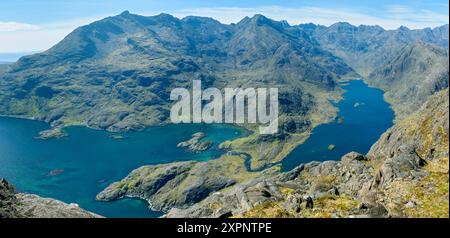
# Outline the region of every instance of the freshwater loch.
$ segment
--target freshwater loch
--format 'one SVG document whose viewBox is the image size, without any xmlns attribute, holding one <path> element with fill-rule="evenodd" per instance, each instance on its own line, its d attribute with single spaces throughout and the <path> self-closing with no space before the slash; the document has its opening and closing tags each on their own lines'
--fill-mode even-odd
<svg viewBox="0 0 450 238">
<path fill-rule="evenodd" d="M 282 170 L 286 171 L 290 170 L 303 163 L 314 161 L 338 160 L 347 153 L 353 151 L 365 154 L 384 132 L 393 125 L 394 113 L 389 104 L 384 101 L 382 90 L 370 87 L 361 80 L 354 80 L 342 83 L 342 87 L 345 91 L 342 100 L 335 104 L 339 109 L 337 117 L 333 122 L 317 126 L 313 130 L 311 135 L 305 142 L 294 149 L 282 162 Z"/>
<path fill-rule="evenodd" d="M 104 131 L 93 130 L 85 127 L 69 127 L 64 129 L 69 136 L 65 138 L 45 140 L 35 139 L 39 132 L 49 128 L 48 124 L 42 122 L 15 118 L 0 117 L 0 176 L 12 182 L 20 192 L 34 193 L 41 196 L 53 198 L 69 203 L 76 203 L 85 209 L 107 217 L 160 217 L 162 213 L 148 210 L 146 202 L 138 199 L 125 199 L 114 202 L 95 202 L 95 196 L 112 182 L 122 179 L 132 170 L 144 165 L 165 163 L 177 161 L 194 160 L 202 161 L 217 158 L 222 152 L 216 148 L 221 142 L 242 136 L 246 132 L 239 128 L 228 125 L 182 124 L 147 128 L 145 131 L 114 134 Z M 368 87 L 362 80 L 347 81 L 342 87 L 345 91 L 343 99 L 335 105 L 339 108 L 338 118 L 333 122 L 316 127 L 305 143 L 299 146 L 282 162 L 283 170 L 289 170 L 302 163 L 312 161 L 337 160 L 343 155 L 351 151 L 366 153 L 383 132 L 391 127 L 394 115 L 388 104 L 383 99 L 383 91 Z M 205 152 L 193 153 L 177 147 L 177 143 L 189 139 L 191 135 L 200 131 L 206 134 L 205 140 L 213 141 L 213 146 Z"/>
</svg>

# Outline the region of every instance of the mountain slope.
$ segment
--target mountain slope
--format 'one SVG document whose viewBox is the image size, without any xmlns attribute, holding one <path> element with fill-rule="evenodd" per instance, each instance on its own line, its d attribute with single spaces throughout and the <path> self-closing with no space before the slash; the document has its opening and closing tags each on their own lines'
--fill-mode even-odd
<svg viewBox="0 0 450 238">
<path fill-rule="evenodd" d="M 317 41 L 295 27 L 257 15 L 251 18 L 246 18 L 237 24 L 225 25 L 211 18 L 197 17 L 176 18 L 168 14 L 146 17 L 125 12 L 117 16 L 110 17 L 76 29 L 58 44 L 45 52 L 21 58 L 18 62 L 10 66 L 6 72 L 0 75 L 0 115 L 20 116 L 46 121 L 58 130 L 62 127 L 73 125 L 84 125 L 92 128 L 118 132 L 143 129 L 147 126 L 168 123 L 170 106 L 174 103 L 169 98 L 171 90 L 178 87 L 190 88 L 194 79 L 201 80 L 203 87 L 216 87 L 222 89 L 226 87 L 279 87 L 279 134 L 264 137 L 256 133 L 239 142 L 229 146 L 252 155 L 252 168 L 260 168 L 280 160 L 307 137 L 312 128 L 333 118 L 337 111 L 328 100 L 339 98 L 342 91 L 336 84 L 338 80 L 356 75 L 349 66 L 329 52 L 322 49 Z M 243 125 L 251 131 L 256 131 L 257 125 Z M 258 149 L 254 144 L 265 144 Z"/>
<path fill-rule="evenodd" d="M 429 96 L 448 86 L 448 46 L 449 42 L 448 33 L 448 24 L 433 29 L 427 28 L 419 30 L 411 30 L 405 27 L 401 27 L 395 30 L 385 30 L 378 26 L 369 26 L 361 25 L 357 27 L 347 23 L 337 23 L 328 27 L 311 25 L 298 25 L 299 28 L 309 32 L 321 45 L 325 49 L 340 57 L 371 85 L 385 90 L 387 99 L 392 104 L 398 118 L 402 118 L 420 107 Z"/>
<path fill-rule="evenodd" d="M 433 29 L 427 28 L 419 30 L 411 30 L 405 27 L 401 27 L 395 30 L 385 30 L 378 26 L 371 26 L 361 25 L 357 27 L 345 22 L 338 22 L 329 27 L 310 25 L 298 25 L 300 29 L 308 30 L 321 45 L 325 49 L 340 57 L 363 77 L 367 76 L 374 70 L 386 63 L 386 61 L 396 57 L 402 49 L 408 45 L 421 42 L 436 45 L 441 47 L 448 48 L 448 31 L 449 25 L 444 25 Z"/>
<path fill-rule="evenodd" d="M 370 74 L 367 80 L 372 85 L 381 88 L 386 91 L 385 97 L 392 103 L 398 118 L 402 118 L 416 110 L 425 102 L 429 95 L 448 87 L 449 77 L 448 50 L 437 46 L 425 43 L 413 43 L 402 48 L 397 56 L 386 62 Z"/>
</svg>

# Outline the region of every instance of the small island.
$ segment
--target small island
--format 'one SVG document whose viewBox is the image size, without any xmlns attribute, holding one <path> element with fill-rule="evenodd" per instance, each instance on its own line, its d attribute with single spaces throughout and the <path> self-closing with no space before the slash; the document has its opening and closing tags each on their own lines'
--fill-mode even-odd
<svg viewBox="0 0 450 238">
<path fill-rule="evenodd" d="M 66 136 L 68 135 L 63 132 L 61 127 L 56 127 L 43 131 L 39 132 L 39 136 L 35 137 L 38 139 L 41 139 L 46 140 L 54 138 L 61 138 Z"/>
<path fill-rule="evenodd" d="M 192 135 L 191 139 L 181 142 L 177 144 L 177 147 L 184 148 L 192 152 L 201 152 L 206 150 L 210 148 L 212 144 L 212 142 L 210 141 L 206 141 L 202 142 L 201 139 L 203 139 L 205 136 L 206 135 L 202 132 L 197 132 Z"/>
<path fill-rule="evenodd" d="M 362 102 L 357 102 L 355 103 L 354 103 L 353 107 L 356 108 L 360 107 L 361 106 L 365 104 Z"/>
<path fill-rule="evenodd" d="M 115 140 L 119 140 L 126 139 L 126 137 L 122 135 L 121 135 L 112 134 L 108 135 L 108 137 Z"/>
<path fill-rule="evenodd" d="M 329 146 L 328 144 L 328 150 L 332 151 L 333 150 L 334 150 L 336 146 L 334 144 L 330 144 Z"/>
<path fill-rule="evenodd" d="M 55 170 L 51 170 L 48 174 L 49 177 L 53 177 L 61 174 L 65 171 L 62 169 L 53 169 Z"/>
</svg>

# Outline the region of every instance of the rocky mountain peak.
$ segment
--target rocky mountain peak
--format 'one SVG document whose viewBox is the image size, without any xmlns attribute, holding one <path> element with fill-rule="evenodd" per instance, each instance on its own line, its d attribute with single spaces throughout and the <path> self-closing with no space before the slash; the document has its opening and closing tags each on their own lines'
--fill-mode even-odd
<svg viewBox="0 0 450 238">
<path fill-rule="evenodd" d="M 183 18 L 182 21 L 188 24 L 209 24 L 207 23 L 221 24 L 220 22 L 214 19 L 209 17 L 193 16 L 187 16 Z"/>
<path fill-rule="evenodd" d="M 407 31 L 411 30 L 407 27 L 402 25 L 402 27 L 401 25 L 398 29 L 398 31 Z"/>
<path fill-rule="evenodd" d="M 128 10 L 123 11 L 120 15 L 121 16 L 127 16 L 131 14 Z"/>
<path fill-rule="evenodd" d="M 169 14 L 165 13 L 161 13 L 155 16 L 149 18 L 153 18 L 158 20 L 167 21 L 179 21 L 179 19 Z"/>
<path fill-rule="evenodd" d="M 236 26 L 249 28 L 266 27 L 270 27 L 280 29 L 286 24 L 282 22 L 273 20 L 264 16 L 265 15 L 259 14 L 255 14 L 254 16 L 250 17 L 246 17 L 241 20 Z"/>
<path fill-rule="evenodd" d="M 347 22 L 338 22 L 333 24 L 329 27 L 329 28 L 333 30 L 336 30 L 340 32 L 353 31 L 354 31 L 358 28 L 357 27 Z"/>
<path fill-rule="evenodd" d="M 250 19 L 256 23 L 260 23 L 269 22 L 270 20 L 268 18 L 261 14 L 255 14 L 254 16 L 250 18 Z"/>
</svg>

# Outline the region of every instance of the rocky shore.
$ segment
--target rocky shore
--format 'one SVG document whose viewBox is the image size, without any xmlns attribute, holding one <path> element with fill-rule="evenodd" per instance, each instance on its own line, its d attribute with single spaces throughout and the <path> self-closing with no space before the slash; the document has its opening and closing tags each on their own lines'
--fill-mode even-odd
<svg viewBox="0 0 450 238">
<path fill-rule="evenodd" d="M 182 207 L 186 208 L 204 199 L 212 192 L 217 191 L 230 186 L 236 183 L 236 181 L 225 176 L 214 173 L 214 165 L 200 162 L 178 162 L 167 164 L 148 166 L 144 166 L 133 171 L 125 178 L 118 182 L 113 183 L 96 196 L 97 200 L 104 201 L 112 201 L 127 197 L 138 197 L 147 200 L 152 209 L 166 211 L 173 207 Z"/>
<path fill-rule="evenodd" d="M 196 152 L 196 153 L 204 151 L 210 148 L 212 144 L 212 142 L 210 141 L 201 141 L 205 136 L 205 134 L 201 132 L 196 132 L 198 133 L 194 133 L 190 139 L 186 141 L 181 142 L 176 146 L 179 147 L 184 148 L 192 152 Z"/>
<path fill-rule="evenodd" d="M 56 127 L 43 131 L 39 132 L 39 136 L 35 138 L 46 140 L 56 138 L 61 138 L 67 136 L 67 134 L 63 132 L 61 127 Z"/>
</svg>

